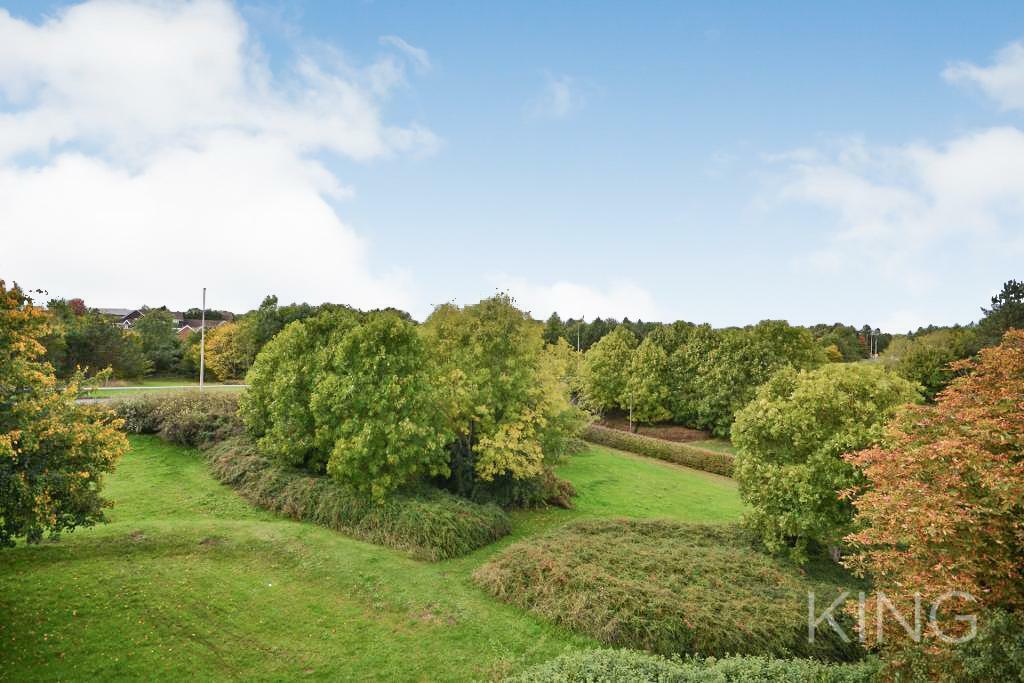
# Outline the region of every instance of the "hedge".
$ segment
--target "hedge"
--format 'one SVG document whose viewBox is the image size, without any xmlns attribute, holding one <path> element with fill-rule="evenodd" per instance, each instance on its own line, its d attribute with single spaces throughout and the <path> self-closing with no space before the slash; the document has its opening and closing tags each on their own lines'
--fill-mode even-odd
<svg viewBox="0 0 1024 683">
<path fill-rule="evenodd" d="M 505 683 L 736 683 L 772 681 L 778 683 L 867 683 L 877 680 L 880 666 L 876 659 L 850 664 L 830 664 L 808 659 L 778 659 L 761 656 L 734 656 L 717 659 L 672 659 L 631 650 L 602 649 L 570 653 L 532 667 L 517 675 L 505 679 Z"/>
<path fill-rule="evenodd" d="M 129 433 L 144 434 L 158 434 L 166 441 L 190 447 L 202 447 L 242 433 L 243 426 L 238 414 L 238 395 L 233 392 L 201 392 L 197 390 L 137 396 L 114 401 L 112 407 L 117 416 L 124 419 L 124 430 Z"/>
<path fill-rule="evenodd" d="M 214 477 L 235 489 L 243 497 L 255 505 L 292 518 L 326 527 L 364 541 L 404 551 L 416 559 L 437 561 L 461 556 L 493 542 L 510 533 L 512 525 L 507 514 L 496 505 L 482 505 L 426 485 L 376 502 L 326 476 L 316 476 L 297 470 L 282 468 L 259 454 L 254 443 L 246 437 L 235 437 L 211 446 L 206 452 Z"/>
<path fill-rule="evenodd" d="M 673 442 L 591 424 L 584 429 L 583 438 L 590 442 L 659 459 L 693 468 L 726 476 L 732 476 L 734 465 L 734 456 L 730 454 L 702 448 L 683 443 Z"/>
</svg>

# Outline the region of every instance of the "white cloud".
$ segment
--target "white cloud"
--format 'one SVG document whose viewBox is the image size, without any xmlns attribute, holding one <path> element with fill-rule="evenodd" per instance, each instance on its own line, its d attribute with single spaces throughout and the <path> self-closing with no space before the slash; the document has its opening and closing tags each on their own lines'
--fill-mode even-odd
<svg viewBox="0 0 1024 683">
<path fill-rule="evenodd" d="M 569 76 L 544 73 L 545 82 L 542 92 L 532 101 L 527 106 L 527 114 L 532 118 L 562 119 L 566 118 L 580 110 L 585 105 L 585 97 L 582 90 L 575 80 Z"/>
<path fill-rule="evenodd" d="M 804 203 L 824 209 L 835 218 L 834 227 L 824 244 L 811 248 L 799 261 L 817 271 L 854 276 L 882 277 L 918 296 L 927 293 L 943 275 L 946 264 L 935 261 L 935 253 L 985 259 L 1023 254 L 1020 237 L 1024 216 L 1024 132 L 1014 127 L 999 127 L 965 135 L 938 146 L 916 144 L 895 148 L 871 148 L 860 145 L 855 154 L 837 152 L 809 163 L 791 163 L 779 196 L 785 201 Z"/>
<path fill-rule="evenodd" d="M 390 57 L 360 68 L 329 51 L 297 55 L 290 70 L 272 71 L 242 18 L 229 3 L 217 0 L 171 3 L 96 0 L 65 9 L 37 26 L 0 11 L 0 116 L 0 272 L 26 285 L 69 296 L 90 293 L 92 305 L 186 304 L 176 292 L 208 285 L 218 306 L 253 307 L 264 293 L 275 291 L 284 300 L 336 300 L 363 306 L 411 304 L 404 275 L 371 273 L 366 242 L 340 220 L 330 201 L 351 194 L 318 158 L 324 152 L 359 160 L 430 151 L 439 141 L 421 125 L 391 126 L 382 121 L 381 108 L 393 88 L 405 82 L 402 66 Z"/>
<path fill-rule="evenodd" d="M 588 319 L 599 317 L 629 318 L 633 320 L 660 320 L 661 314 L 651 294 L 644 289 L 628 281 L 616 281 L 603 288 L 596 288 L 571 282 L 561 281 L 546 285 L 534 284 L 523 278 L 506 276 L 491 278 L 498 289 L 509 292 L 523 309 L 531 312 L 534 318 L 543 319 L 556 311 L 562 318 L 583 316 Z"/>
<path fill-rule="evenodd" d="M 383 36 L 379 39 L 381 44 L 393 47 L 405 55 L 414 65 L 419 71 L 429 71 L 432 67 L 428 52 L 424 49 L 413 46 L 398 36 L 391 35 Z"/>
<path fill-rule="evenodd" d="M 975 86 L 998 103 L 1004 109 L 1024 109 L 1024 43 L 1016 42 L 1008 45 L 996 53 L 992 66 L 982 67 L 966 62 L 959 62 L 951 65 L 943 71 L 943 76 L 948 82 Z"/>
</svg>

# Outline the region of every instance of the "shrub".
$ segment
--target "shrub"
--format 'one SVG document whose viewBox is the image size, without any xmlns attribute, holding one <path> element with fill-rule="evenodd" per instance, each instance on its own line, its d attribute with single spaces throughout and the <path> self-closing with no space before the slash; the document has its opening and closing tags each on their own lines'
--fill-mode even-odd
<svg viewBox="0 0 1024 683">
<path fill-rule="evenodd" d="M 872 364 L 830 364 L 812 371 L 781 370 L 759 389 L 756 398 L 738 413 L 733 429 L 733 440 L 738 452 L 734 476 L 740 484 L 740 495 L 751 508 L 745 520 L 772 552 L 790 546 L 795 560 L 805 557 L 810 549 L 837 548 L 842 538 L 852 530 L 853 506 L 848 498 L 840 499 L 839 492 L 864 481 L 860 473 L 841 456 L 874 444 L 882 435 L 884 421 L 893 415 L 899 406 L 921 399 L 913 383 Z"/>
<path fill-rule="evenodd" d="M 228 439 L 205 451 L 215 478 L 236 489 L 238 493 L 255 505 L 301 521 L 305 521 L 336 530 L 361 540 L 401 550 L 418 559 L 436 561 L 461 556 L 507 535 L 511 528 L 508 516 L 497 506 L 477 504 L 437 489 L 424 486 L 375 500 L 326 476 L 313 476 L 299 470 L 279 467 L 259 454 L 254 443 L 245 436 Z"/>
<path fill-rule="evenodd" d="M 808 591 L 815 591 L 819 603 L 828 604 L 853 582 L 833 565 L 814 565 L 804 572 L 791 563 L 757 552 L 736 527 L 691 525 L 663 520 L 617 520 L 578 521 L 539 537 L 515 544 L 476 571 L 473 579 L 492 595 L 611 645 L 642 649 L 661 654 L 760 654 L 783 657 L 800 656 L 849 661 L 861 655 L 857 643 L 844 643 L 835 631 L 819 629 L 813 643 L 808 642 Z M 848 619 L 842 615 L 847 633 L 851 633 Z"/>
<path fill-rule="evenodd" d="M 734 456 L 728 453 L 706 449 L 682 443 L 672 442 L 592 424 L 585 427 L 583 438 L 590 442 L 659 459 L 726 476 L 732 476 L 734 465 Z"/>
<path fill-rule="evenodd" d="M 886 366 L 892 368 L 901 376 L 922 386 L 927 399 L 932 402 L 938 393 L 948 385 L 956 375 L 950 363 L 973 355 L 977 350 L 977 335 L 973 328 L 952 328 L 937 330 L 912 337 L 898 337 L 890 344 L 882 358 Z"/>
<path fill-rule="evenodd" d="M 136 397 L 120 400 L 114 403 L 114 412 L 125 421 L 124 429 L 131 433 L 159 433 L 162 438 L 171 442 L 191 447 L 201 447 L 240 433 L 243 426 L 238 415 L 238 395 L 233 393 L 216 392 L 184 391 L 180 392 Z"/>
<path fill-rule="evenodd" d="M 877 679 L 879 664 L 875 659 L 851 664 L 832 664 L 806 659 L 779 659 L 757 656 L 732 656 L 719 659 L 677 658 L 670 659 L 632 650 L 599 649 L 570 653 L 533 667 L 515 676 L 505 679 L 505 683 L 728 683 L 772 681 L 778 683 L 869 683 Z"/>
</svg>

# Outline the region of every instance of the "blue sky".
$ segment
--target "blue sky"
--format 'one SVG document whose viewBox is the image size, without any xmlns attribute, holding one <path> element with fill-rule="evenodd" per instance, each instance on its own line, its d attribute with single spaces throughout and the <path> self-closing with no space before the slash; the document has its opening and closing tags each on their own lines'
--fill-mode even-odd
<svg viewBox="0 0 1024 683">
<path fill-rule="evenodd" d="M 1024 8 L 1019 4 L 893 3 L 390 3 L 185 4 L 89 3 L 81 7 L 0 2 L 10 13 L 0 24 L 0 54 L 0 103 L 17 138 L 35 141 L 0 152 L 0 230 L 32 236 L 0 258 L 2 276 L 96 305 L 193 304 L 193 283 L 205 282 L 220 305 L 245 310 L 273 289 L 284 299 L 404 306 L 420 317 L 442 301 L 470 302 L 505 288 L 535 313 L 695 320 L 727 325 L 781 317 L 796 323 L 843 321 L 901 331 L 919 324 L 969 322 L 1005 279 L 1020 278 L 1024 252 L 1024 56 L 1013 49 L 1024 36 Z M 112 256 L 126 278 L 102 277 Z M 340 109 L 346 114 L 321 127 L 325 116 Z"/>
</svg>

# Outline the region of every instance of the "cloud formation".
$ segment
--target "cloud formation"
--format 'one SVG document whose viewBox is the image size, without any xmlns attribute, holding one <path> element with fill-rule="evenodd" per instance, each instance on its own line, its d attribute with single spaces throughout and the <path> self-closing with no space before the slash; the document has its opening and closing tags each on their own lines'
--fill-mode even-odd
<svg viewBox="0 0 1024 683">
<path fill-rule="evenodd" d="M 554 311 L 564 318 L 582 316 L 589 320 L 598 317 L 614 317 L 618 319 L 628 317 L 633 320 L 660 320 L 662 315 L 650 292 L 629 281 L 616 281 L 601 289 L 562 280 L 551 284 L 536 284 L 519 277 L 500 276 L 493 279 L 495 286 L 513 296 L 521 308 L 531 312 L 534 318 L 545 320 Z"/>
<path fill-rule="evenodd" d="M 1015 42 L 1006 46 L 996 53 L 993 64 L 987 67 L 982 67 L 966 62 L 959 62 L 951 65 L 943 71 L 943 76 L 948 82 L 976 87 L 999 104 L 1004 109 L 1024 109 L 1024 43 Z"/>
<path fill-rule="evenodd" d="M 334 205 L 352 193 L 322 162 L 323 153 L 359 161 L 430 151 L 439 143 L 434 133 L 415 123 L 399 126 L 386 123 L 381 111 L 393 89 L 406 82 L 403 64 L 388 56 L 366 66 L 352 64 L 332 51 L 303 52 L 297 45 L 289 68 L 273 71 L 245 22 L 230 3 L 214 0 L 171 4 L 96 0 L 64 10 L 36 25 L 0 11 L 0 229 L 3 239 L 0 270 L 25 285 L 70 297 L 87 288 L 94 305 L 189 305 L 193 290 L 209 285 L 214 305 L 243 309 L 256 305 L 262 294 L 273 291 L 284 299 L 332 299 L 362 306 L 411 305 L 405 274 L 371 272 L 366 241 L 339 219 Z"/>
</svg>

